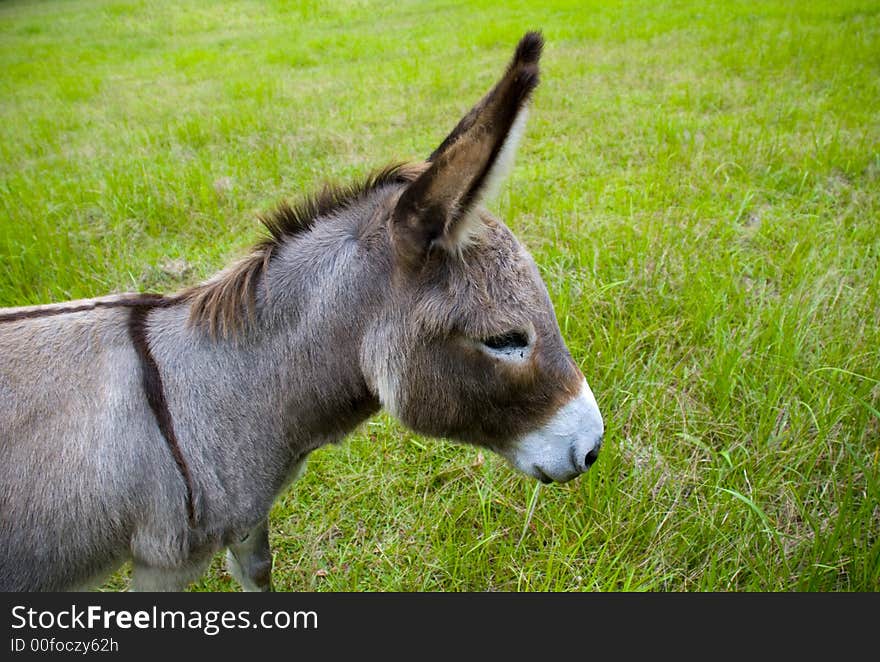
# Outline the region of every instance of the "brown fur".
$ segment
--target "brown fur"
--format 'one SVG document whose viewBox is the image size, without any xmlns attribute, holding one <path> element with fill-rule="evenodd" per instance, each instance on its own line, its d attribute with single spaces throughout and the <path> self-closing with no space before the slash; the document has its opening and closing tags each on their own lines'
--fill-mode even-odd
<svg viewBox="0 0 880 662">
<path fill-rule="evenodd" d="M 543 423 L 579 392 L 583 378 L 560 335 L 552 306 L 533 261 L 507 228 L 485 213 L 480 217 L 487 229 L 478 243 L 468 249 L 461 260 L 443 252 L 434 253 L 417 274 L 403 272 L 395 284 L 392 297 L 401 301 L 401 307 L 409 310 L 407 358 L 399 390 L 402 395 L 396 412 L 403 422 L 426 435 L 447 437 L 496 448 Z M 508 364 L 485 354 L 474 342 L 514 330 L 533 329 L 534 343 L 528 361 L 522 365 Z"/>
<path fill-rule="evenodd" d="M 544 41 L 538 33 L 526 33 L 504 75 L 496 85 L 461 121 L 431 156 L 429 169 L 404 191 L 394 212 L 394 231 L 401 258 L 412 265 L 418 265 L 434 244 L 440 242 L 448 248 L 462 245 L 469 228 L 466 220 L 482 198 L 484 187 L 514 124 L 538 83 L 539 77 L 537 63 Z"/>
<path fill-rule="evenodd" d="M 517 76 L 521 76 L 526 85 L 520 84 L 519 88 L 523 93 L 516 105 L 517 111 L 525 103 L 537 83 L 538 73 L 537 66 L 544 44 L 542 35 L 536 32 L 528 32 L 521 40 L 502 80 L 479 102 L 467 113 L 453 130 L 430 156 L 428 160 L 433 162 L 451 146 L 463 136 L 470 132 L 484 111 L 487 105 L 495 101 L 499 96 L 503 96 L 501 88 Z"/>
</svg>

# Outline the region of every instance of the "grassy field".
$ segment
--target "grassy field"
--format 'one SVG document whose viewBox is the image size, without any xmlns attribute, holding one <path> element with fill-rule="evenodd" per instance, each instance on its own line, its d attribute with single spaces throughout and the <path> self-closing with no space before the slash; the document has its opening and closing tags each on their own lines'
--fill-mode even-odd
<svg viewBox="0 0 880 662">
<path fill-rule="evenodd" d="M 542 79 L 515 170 L 494 209 L 524 241 L 541 266 L 569 346 L 597 394 L 608 428 L 602 458 L 588 474 L 570 484 L 544 487 L 513 473 L 501 459 L 470 448 L 412 435 L 386 415 L 375 416 L 343 445 L 314 452 L 306 477 L 278 500 L 271 514 L 278 590 L 389 591 L 538 590 L 787 591 L 880 591 L 880 2 L 778 2 L 475 2 L 313 2 L 46 2 L 0 3 L 0 307 L 136 290 L 170 291 L 208 276 L 241 253 L 260 235 L 256 215 L 323 182 L 350 180 L 390 161 L 425 157 L 496 78 L 524 30 L 541 27 L 547 40 Z M 194 590 L 233 590 L 219 557 Z M 123 569 L 104 588 L 126 588 L 129 570 Z"/>
</svg>

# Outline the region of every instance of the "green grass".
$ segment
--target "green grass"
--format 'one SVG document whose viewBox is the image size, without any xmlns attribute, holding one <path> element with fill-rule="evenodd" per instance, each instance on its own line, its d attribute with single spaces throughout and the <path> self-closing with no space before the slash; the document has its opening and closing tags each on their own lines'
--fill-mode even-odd
<svg viewBox="0 0 880 662">
<path fill-rule="evenodd" d="M 326 180 L 348 180 L 392 160 L 424 157 L 496 78 L 524 30 L 540 26 L 547 39 L 543 75 L 515 170 L 495 209 L 531 249 L 549 286 L 565 338 L 596 392 L 608 430 L 601 460 L 586 476 L 563 486 L 540 487 L 488 453 L 410 434 L 384 414 L 371 420 L 344 444 L 314 452 L 306 477 L 278 500 L 271 514 L 276 587 L 287 590 L 443 590 L 878 591 L 880 578 L 880 2 L 621 2 L 338 2 L 331 11 L 316 2 L 75 2 L 0 3 L 0 305 L 23 305 L 128 290 L 171 290 L 209 275 L 240 253 L 259 235 L 255 215 Z M 234 589 L 218 558 L 195 590 Z M 106 588 L 127 586 L 125 569 Z"/>
</svg>

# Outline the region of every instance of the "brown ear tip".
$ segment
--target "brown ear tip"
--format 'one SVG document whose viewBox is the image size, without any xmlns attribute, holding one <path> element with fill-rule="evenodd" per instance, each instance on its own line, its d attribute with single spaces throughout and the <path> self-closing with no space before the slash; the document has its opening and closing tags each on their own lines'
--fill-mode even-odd
<svg viewBox="0 0 880 662">
<path fill-rule="evenodd" d="M 544 44 L 544 40 L 542 34 L 538 31 L 529 31 L 522 37 L 517 46 L 515 55 L 514 62 L 518 64 L 537 63 L 541 55 Z"/>
<path fill-rule="evenodd" d="M 516 88 L 519 103 L 525 102 L 539 83 L 539 72 L 537 64 L 530 63 L 520 67 L 516 73 L 515 82 L 515 90 Z"/>
</svg>

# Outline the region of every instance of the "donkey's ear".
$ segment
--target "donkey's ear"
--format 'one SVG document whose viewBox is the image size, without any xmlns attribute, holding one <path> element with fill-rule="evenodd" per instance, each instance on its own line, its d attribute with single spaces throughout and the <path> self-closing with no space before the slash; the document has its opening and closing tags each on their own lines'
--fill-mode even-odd
<svg viewBox="0 0 880 662">
<path fill-rule="evenodd" d="M 395 244 L 408 260 L 421 260 L 432 246 L 440 246 L 448 250 L 459 251 L 482 223 L 475 211 L 481 200 L 494 191 L 509 168 L 524 125 L 527 101 L 538 82 L 538 62 L 543 45 L 541 33 L 529 32 L 520 41 L 503 77 L 475 107 L 465 116 L 429 158 L 430 166 L 402 194 L 393 213 L 392 224 Z"/>
</svg>

